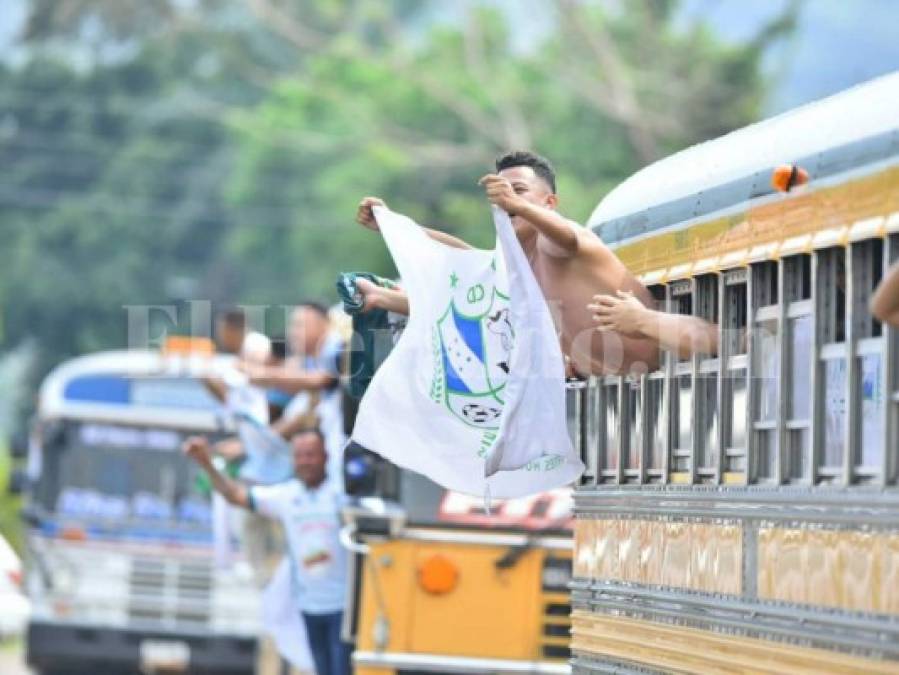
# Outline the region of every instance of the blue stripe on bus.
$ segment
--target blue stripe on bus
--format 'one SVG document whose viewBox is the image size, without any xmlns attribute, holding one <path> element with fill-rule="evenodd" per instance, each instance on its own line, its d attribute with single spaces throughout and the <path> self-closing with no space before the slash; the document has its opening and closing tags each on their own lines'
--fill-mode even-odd
<svg viewBox="0 0 899 675">
<path fill-rule="evenodd" d="M 75 378 L 66 384 L 63 395 L 66 400 L 71 401 L 123 404 L 128 404 L 130 400 L 130 380 L 119 376 L 88 375 Z"/>
<path fill-rule="evenodd" d="M 186 531 L 168 530 L 164 528 L 141 526 L 131 526 L 119 529 L 93 525 L 88 525 L 83 528 L 87 540 L 113 542 L 136 542 L 181 543 L 211 545 L 213 540 L 211 531 Z M 57 521 L 47 520 L 42 523 L 38 529 L 42 535 L 51 538 L 61 537 L 66 527 Z M 80 524 L 74 526 L 80 528 Z"/>
</svg>

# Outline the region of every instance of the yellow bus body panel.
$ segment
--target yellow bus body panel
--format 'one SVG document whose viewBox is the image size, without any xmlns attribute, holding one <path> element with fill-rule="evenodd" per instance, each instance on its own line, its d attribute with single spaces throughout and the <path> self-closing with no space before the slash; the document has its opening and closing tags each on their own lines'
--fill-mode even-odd
<svg viewBox="0 0 899 675">
<path fill-rule="evenodd" d="M 506 546 L 463 544 L 399 539 L 372 544 L 364 570 L 360 603 L 357 650 L 535 661 L 546 660 L 541 654 L 541 646 L 551 644 L 568 645 L 568 638 L 543 637 L 543 624 L 557 622 L 569 625 L 568 615 L 544 617 L 545 604 L 553 602 L 566 606 L 569 600 L 566 592 L 548 593 L 541 590 L 541 572 L 547 551 L 539 548 L 530 549 L 510 569 L 498 570 L 494 563 L 509 550 Z M 456 565 L 459 571 L 457 586 L 444 595 L 431 595 L 418 584 L 418 568 L 432 555 L 441 555 Z M 371 565 L 377 565 L 386 616 L 389 622 L 389 642 L 379 650 L 374 640 L 375 624 L 378 613 L 378 600 Z M 570 552 L 554 551 L 551 555 L 568 558 Z M 369 672 L 390 672 L 375 668 Z"/>
<path fill-rule="evenodd" d="M 815 189 L 813 185 L 724 217 L 695 223 L 683 228 L 661 233 L 615 247 L 615 252 L 634 274 L 638 275 L 695 263 L 700 260 L 719 257 L 732 253 L 778 243 L 791 238 L 846 226 L 872 218 L 879 218 L 899 211 L 899 167 L 893 166 L 869 175 L 835 185 Z"/>
<path fill-rule="evenodd" d="M 801 674 L 805 675 L 836 674 L 899 674 L 899 663 L 864 659 L 841 653 L 752 638 L 717 633 L 693 628 L 574 610 L 572 617 L 572 649 L 581 653 L 633 662 L 675 673 L 732 674 Z"/>
</svg>

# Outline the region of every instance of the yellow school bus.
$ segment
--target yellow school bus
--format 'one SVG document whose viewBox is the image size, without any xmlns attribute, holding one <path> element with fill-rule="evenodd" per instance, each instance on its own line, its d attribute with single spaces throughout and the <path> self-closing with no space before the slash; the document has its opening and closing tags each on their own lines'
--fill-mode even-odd
<svg viewBox="0 0 899 675">
<path fill-rule="evenodd" d="M 572 665 L 575 672 L 767 672 L 772 673 L 899 672 L 899 331 L 873 320 L 867 304 L 886 268 L 899 258 L 899 72 L 687 150 L 647 167 L 615 189 L 598 205 L 589 224 L 670 311 L 702 317 L 719 325 L 719 354 L 683 358 L 667 353 L 659 370 L 637 376 L 592 378 L 580 393 L 580 447 L 587 470 L 575 492 L 575 536 L 572 590 Z"/>
<path fill-rule="evenodd" d="M 384 675 L 388 673 L 568 673 L 570 618 L 568 587 L 571 577 L 571 490 L 566 488 L 528 498 L 494 503 L 489 514 L 485 512 L 483 500 L 447 491 L 419 475 L 380 463 L 377 496 L 361 498 L 345 511 L 344 545 L 356 553 L 343 636 L 354 641 L 354 672 L 358 675 Z M 348 459 L 349 468 L 358 457 Z"/>
</svg>

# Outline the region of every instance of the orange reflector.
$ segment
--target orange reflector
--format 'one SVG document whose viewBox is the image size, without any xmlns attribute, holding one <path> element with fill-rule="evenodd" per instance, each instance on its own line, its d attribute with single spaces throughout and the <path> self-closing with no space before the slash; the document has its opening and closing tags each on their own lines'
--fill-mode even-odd
<svg viewBox="0 0 899 675">
<path fill-rule="evenodd" d="M 84 529 L 80 527 L 68 526 L 69 527 L 64 527 L 60 533 L 60 538 L 69 541 L 85 541 L 87 537 Z"/>
<path fill-rule="evenodd" d="M 785 164 L 776 167 L 772 173 L 771 184 L 774 189 L 781 192 L 787 192 L 794 187 L 807 184 L 809 180 L 809 176 L 806 170 L 796 165 Z"/>
<path fill-rule="evenodd" d="M 444 556 L 437 554 L 426 559 L 420 566 L 418 570 L 418 578 L 419 584 L 426 592 L 437 595 L 448 593 L 454 589 L 457 583 L 459 574 L 457 566 Z"/>
<path fill-rule="evenodd" d="M 191 355 L 210 356 L 215 353 L 215 344 L 210 338 L 202 337 L 180 336 L 168 336 L 165 341 L 162 348 L 163 353 L 167 355 Z"/>
</svg>

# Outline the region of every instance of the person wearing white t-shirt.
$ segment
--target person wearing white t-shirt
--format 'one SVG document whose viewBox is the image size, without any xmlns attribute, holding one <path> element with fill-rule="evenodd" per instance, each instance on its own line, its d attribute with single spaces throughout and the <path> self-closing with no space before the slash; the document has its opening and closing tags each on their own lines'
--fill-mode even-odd
<svg viewBox="0 0 899 675">
<path fill-rule="evenodd" d="M 225 476 L 214 467 L 209 443 L 205 437 L 191 437 L 184 442 L 183 450 L 208 474 L 215 490 L 231 503 L 281 522 L 287 539 L 293 588 L 308 634 L 308 641 L 318 675 L 350 675 L 350 646 L 341 640 L 340 631 L 346 592 L 348 564 L 347 554 L 339 541 L 340 511 L 346 500 L 339 482 L 326 473 L 327 456 L 323 434 L 317 429 L 298 432 L 291 439 L 295 478 L 279 484 L 248 487 Z"/>
</svg>

